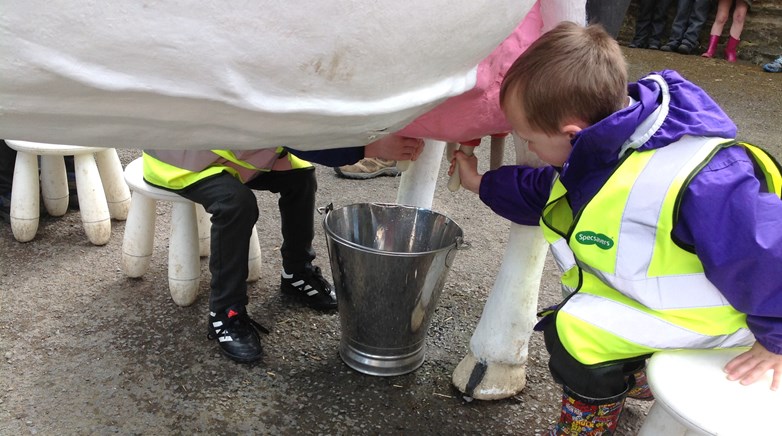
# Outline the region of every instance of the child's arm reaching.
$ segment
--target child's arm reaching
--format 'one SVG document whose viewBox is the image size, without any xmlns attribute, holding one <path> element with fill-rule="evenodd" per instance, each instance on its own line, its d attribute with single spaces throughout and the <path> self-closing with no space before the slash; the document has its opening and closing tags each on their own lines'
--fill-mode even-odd
<svg viewBox="0 0 782 436">
<path fill-rule="evenodd" d="M 758 342 L 755 342 L 751 349 L 746 352 L 739 355 L 727 363 L 724 369 L 729 380 L 739 380 L 741 384 L 748 385 L 755 382 L 769 370 L 773 371 L 771 390 L 777 391 L 782 380 L 782 356 L 769 351 Z"/>
<path fill-rule="evenodd" d="M 476 156 L 469 156 L 456 150 L 448 174 L 452 175 L 455 170 L 454 162 L 458 162 L 459 173 L 462 185 L 465 189 L 478 194 L 482 202 L 491 208 L 495 213 L 517 224 L 537 226 L 551 188 L 552 182 L 556 175 L 556 169 L 550 166 L 537 168 L 515 165 L 503 166 L 495 170 L 490 170 L 483 174 L 478 173 L 478 162 Z"/>
</svg>

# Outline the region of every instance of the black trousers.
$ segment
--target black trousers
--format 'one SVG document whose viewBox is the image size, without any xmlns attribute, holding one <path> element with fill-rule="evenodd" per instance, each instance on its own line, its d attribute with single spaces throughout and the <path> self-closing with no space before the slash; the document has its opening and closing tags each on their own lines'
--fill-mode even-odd
<svg viewBox="0 0 782 436">
<path fill-rule="evenodd" d="M 0 195 L 9 194 L 12 189 L 13 177 L 17 152 L 8 146 L 5 140 L 0 140 Z M 66 172 L 75 173 L 73 156 L 65 156 L 64 160 L 66 167 Z"/>
<path fill-rule="evenodd" d="M 11 192 L 16 155 L 16 151 L 12 149 L 6 144 L 5 140 L 0 140 L 0 195 L 7 194 Z"/>
<path fill-rule="evenodd" d="M 211 240 L 209 267 L 211 274 L 210 311 L 221 311 L 235 305 L 245 306 L 248 302 L 247 289 L 249 239 L 259 216 L 257 203 L 253 190 L 262 190 L 280 194 L 278 203 L 281 219 L 281 229 L 283 240 L 281 248 L 283 266 L 288 273 L 300 272 L 312 268 L 311 262 L 315 257 L 312 242 L 314 235 L 314 214 L 317 185 L 314 167 L 295 170 L 263 173 L 245 184 L 226 172 L 207 178 L 176 192 L 182 196 L 201 205 L 212 215 Z"/>
<path fill-rule="evenodd" d="M 557 383 L 562 384 L 581 396 L 596 399 L 603 399 L 615 397 L 623 393 L 634 385 L 634 379 L 631 375 L 644 367 L 647 356 L 641 356 L 636 359 L 632 359 L 620 362 L 609 362 L 593 365 L 584 365 L 571 356 L 560 341 L 556 329 L 555 318 L 548 320 L 543 330 L 546 347 L 550 355 L 549 368 L 554 379 Z M 556 317 L 552 313 L 550 317 Z"/>
</svg>

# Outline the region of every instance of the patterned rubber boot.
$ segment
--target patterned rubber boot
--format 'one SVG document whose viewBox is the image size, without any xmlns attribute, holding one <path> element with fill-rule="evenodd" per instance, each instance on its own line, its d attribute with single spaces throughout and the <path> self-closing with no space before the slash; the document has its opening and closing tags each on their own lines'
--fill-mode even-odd
<svg viewBox="0 0 782 436">
<path fill-rule="evenodd" d="M 557 424 L 549 430 L 549 436 L 571 435 L 588 436 L 615 435 L 618 421 L 623 408 L 626 392 L 614 397 L 597 399 L 580 396 L 565 386 L 563 391 L 561 415 Z"/>
<path fill-rule="evenodd" d="M 635 385 L 628 392 L 627 397 L 639 400 L 646 401 L 651 401 L 655 399 L 649 387 L 648 381 L 646 375 L 645 370 L 642 369 L 636 372 L 632 375 L 635 380 Z"/>
</svg>

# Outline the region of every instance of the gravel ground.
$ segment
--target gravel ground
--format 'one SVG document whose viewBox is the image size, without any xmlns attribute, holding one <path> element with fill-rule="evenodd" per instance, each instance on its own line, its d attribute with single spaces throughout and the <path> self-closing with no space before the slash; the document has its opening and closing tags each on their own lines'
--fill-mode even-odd
<svg viewBox="0 0 782 436">
<path fill-rule="evenodd" d="M 473 248 L 458 252 L 428 333 L 426 361 L 416 372 L 396 377 L 373 377 L 350 370 L 337 355 L 340 333 L 338 314 L 319 314 L 295 305 L 279 294 L 279 217 L 274 194 L 258 193 L 262 214 L 258 226 L 263 254 L 262 280 L 250 286 L 250 313 L 272 331 L 263 338 L 266 354 L 262 363 L 250 366 L 231 363 L 204 337 L 209 271 L 203 258 L 199 299 L 190 307 L 177 307 L 168 296 L 166 273 L 170 207 L 159 204 L 154 255 L 149 272 L 141 279 L 124 278 L 119 265 L 124 222 L 114 222 L 111 240 L 105 247 L 91 246 L 84 235 L 77 211 L 60 218 L 43 218 L 36 239 L 23 245 L 14 241 L 8 224 L 0 226 L 0 434 L 373 434 L 541 434 L 558 413 L 559 387 L 552 382 L 546 366 L 547 356 L 539 334 L 532 338 L 525 391 L 507 400 L 466 402 L 450 383 L 452 371 L 462 358 L 500 265 L 509 226 L 465 190 L 451 193 L 446 188 L 445 162 L 432 208 L 459 222 Z M 757 66 L 642 50 L 625 49 L 634 79 L 650 71 L 673 67 L 708 90 L 738 123 L 741 138 L 764 146 L 780 159 L 782 74 L 763 74 Z M 330 168 L 319 167 L 318 205 L 395 201 L 399 178 L 352 181 L 337 178 Z M 650 405 L 629 399 L 619 434 L 636 434 Z M 553 263 L 548 258 L 541 288 L 540 306 L 556 303 L 559 294 Z M 316 225 L 317 263 L 330 275 L 322 226 Z M 137 150 L 119 150 L 123 165 L 139 155 Z M 488 165 L 488 147 L 477 148 L 484 168 Z M 508 146 L 504 162 L 515 161 Z"/>
</svg>

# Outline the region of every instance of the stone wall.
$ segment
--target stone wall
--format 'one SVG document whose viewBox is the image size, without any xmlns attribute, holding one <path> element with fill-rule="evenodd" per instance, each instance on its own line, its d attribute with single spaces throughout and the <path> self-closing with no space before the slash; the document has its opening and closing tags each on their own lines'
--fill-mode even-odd
<svg viewBox="0 0 782 436">
<path fill-rule="evenodd" d="M 758 64 L 762 64 L 770 61 L 782 54 L 782 0 L 754 0 L 753 5 L 746 19 L 738 54 L 740 59 Z M 617 38 L 621 43 L 626 45 L 632 39 L 638 8 L 638 0 L 632 0 Z M 704 51 L 709 39 L 709 32 L 716 13 L 716 1 L 714 1 L 709 18 L 702 30 L 700 39 L 701 45 L 699 52 Z M 667 34 L 676 11 L 676 0 L 674 0 L 668 12 L 668 22 L 663 42 L 667 41 Z M 721 41 L 721 47 L 727 38 L 731 20 L 729 19 L 723 31 Z"/>
</svg>

